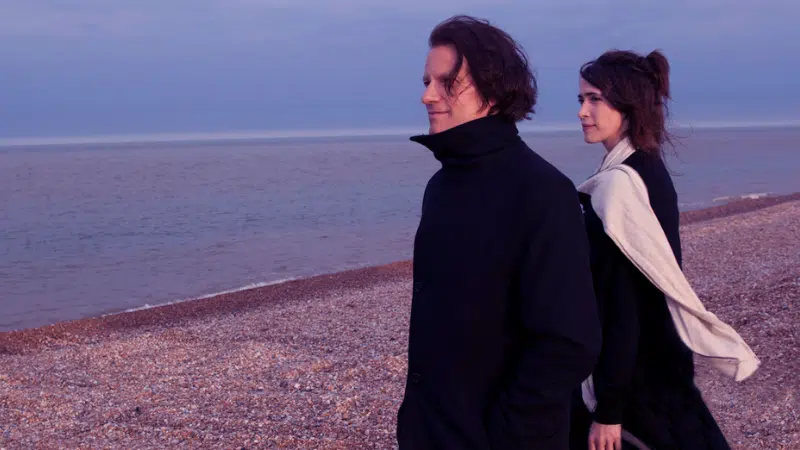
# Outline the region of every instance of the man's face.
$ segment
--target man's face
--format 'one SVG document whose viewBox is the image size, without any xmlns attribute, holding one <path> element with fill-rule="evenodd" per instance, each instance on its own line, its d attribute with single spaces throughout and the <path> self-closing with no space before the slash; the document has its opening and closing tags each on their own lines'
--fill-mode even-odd
<svg viewBox="0 0 800 450">
<path fill-rule="evenodd" d="M 453 46 L 436 46 L 430 50 L 427 57 L 423 79 L 426 88 L 422 97 L 422 103 L 426 105 L 430 125 L 429 134 L 439 133 L 467 122 L 486 116 L 489 108 L 481 108 L 482 100 L 472 81 L 466 60 L 464 61 L 450 92 L 446 88 L 449 76 L 456 63 L 457 54 Z"/>
</svg>

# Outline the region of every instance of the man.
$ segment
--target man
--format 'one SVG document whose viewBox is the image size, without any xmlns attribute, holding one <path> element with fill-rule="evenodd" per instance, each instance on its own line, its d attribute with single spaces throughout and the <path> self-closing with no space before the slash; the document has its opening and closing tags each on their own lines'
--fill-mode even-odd
<svg viewBox="0 0 800 450">
<path fill-rule="evenodd" d="M 589 264 L 589 250 L 577 194 L 570 180 L 534 152 L 519 137 L 516 122 L 531 117 L 536 99 L 536 83 L 523 52 L 510 36 L 484 21 L 459 15 L 438 25 L 432 32 L 423 80 L 426 87 L 422 99 L 428 110 L 430 134 L 411 138 L 430 149 L 443 166 L 427 184 L 414 249 L 414 276 L 406 392 L 398 414 L 397 438 L 401 450 L 496 449 L 567 449 L 568 443 L 570 394 L 589 376 L 598 356 L 601 336 Z"/>
</svg>

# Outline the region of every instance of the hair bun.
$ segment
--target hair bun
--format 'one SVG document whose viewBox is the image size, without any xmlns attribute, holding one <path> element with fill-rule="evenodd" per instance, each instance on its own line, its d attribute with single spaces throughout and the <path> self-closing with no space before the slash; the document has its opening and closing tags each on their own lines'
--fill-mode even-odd
<svg viewBox="0 0 800 450">
<path fill-rule="evenodd" d="M 668 60 L 658 49 L 645 56 L 645 60 L 657 84 L 658 93 L 659 97 L 666 98 L 670 98 L 670 87 L 669 78 L 670 66 Z"/>
</svg>

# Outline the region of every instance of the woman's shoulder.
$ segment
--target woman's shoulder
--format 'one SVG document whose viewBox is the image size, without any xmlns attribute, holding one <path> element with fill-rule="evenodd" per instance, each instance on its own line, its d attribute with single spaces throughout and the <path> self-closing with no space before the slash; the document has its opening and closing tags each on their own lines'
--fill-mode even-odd
<svg viewBox="0 0 800 450">
<path fill-rule="evenodd" d="M 668 238 L 677 258 L 681 261 L 680 243 L 679 234 L 680 214 L 678 204 L 678 196 L 671 176 L 661 156 L 654 156 L 641 151 L 637 151 L 623 163 L 637 171 L 647 188 L 650 204 L 661 226 Z"/>
<path fill-rule="evenodd" d="M 662 157 L 649 154 L 638 150 L 625 160 L 624 164 L 635 170 L 640 176 L 650 192 L 658 197 L 666 195 L 670 198 L 676 195 L 673 181 L 671 176 Z"/>
<path fill-rule="evenodd" d="M 666 176 L 669 178 L 669 173 L 663 159 L 660 155 L 653 155 L 643 151 L 636 151 L 623 162 L 626 165 L 637 171 L 642 177 L 649 176 L 657 176 L 661 177 Z"/>
</svg>

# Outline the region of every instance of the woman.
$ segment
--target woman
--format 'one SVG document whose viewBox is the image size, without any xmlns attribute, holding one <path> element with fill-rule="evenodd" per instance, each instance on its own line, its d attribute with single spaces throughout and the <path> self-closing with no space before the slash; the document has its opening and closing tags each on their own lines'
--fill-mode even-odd
<svg viewBox="0 0 800 450">
<path fill-rule="evenodd" d="M 662 146 L 670 140 L 665 125 L 669 92 L 669 63 L 662 53 L 655 51 L 645 57 L 629 51 L 611 51 L 584 65 L 580 72 L 579 114 L 586 143 L 602 143 L 607 153 L 598 172 L 579 187 L 590 242 L 594 285 L 603 324 L 603 347 L 592 376 L 584 384 L 573 405 L 571 449 L 605 450 L 627 448 L 672 449 L 729 449 L 728 444 L 694 383 L 693 354 L 706 358 L 718 368 L 740 382 L 756 370 L 759 361 L 735 331 L 704 308 L 683 275 L 676 190 L 663 161 Z"/>
</svg>

